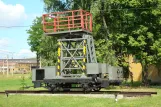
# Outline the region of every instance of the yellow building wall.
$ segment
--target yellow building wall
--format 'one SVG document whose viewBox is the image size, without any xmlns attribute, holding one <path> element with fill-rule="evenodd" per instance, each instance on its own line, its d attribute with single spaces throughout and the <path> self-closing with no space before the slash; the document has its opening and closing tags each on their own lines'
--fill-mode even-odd
<svg viewBox="0 0 161 107">
<path fill-rule="evenodd" d="M 133 81 L 142 81 L 142 67 L 140 63 L 136 63 L 133 61 L 133 57 L 131 55 L 129 58 L 129 69 L 131 73 L 132 71 L 133 77 Z M 158 70 L 156 66 L 154 65 L 150 65 L 148 69 L 148 79 L 152 81 L 153 82 L 160 82 L 161 84 L 161 72 L 158 72 Z"/>
<path fill-rule="evenodd" d="M 133 77 L 133 81 L 141 81 L 142 79 L 142 67 L 140 63 L 135 63 L 133 60 L 133 58 L 130 54 L 129 59 L 129 69 L 131 73 L 132 71 Z"/>
<path fill-rule="evenodd" d="M 148 79 L 152 81 L 150 82 L 161 83 L 161 73 L 159 72 L 158 71 L 157 67 L 154 65 L 150 65 L 148 69 Z"/>
<path fill-rule="evenodd" d="M 10 66 L 9 68 L 9 72 L 12 72 L 10 73 L 14 72 L 18 72 L 22 71 L 29 72 L 31 71 L 31 66 L 36 66 L 38 64 L 32 63 L 17 63 L 16 65 L 11 68 Z"/>
<path fill-rule="evenodd" d="M 142 79 L 142 68 L 140 63 L 130 63 L 130 68 L 129 69 L 131 73 L 132 71 L 133 77 L 133 81 L 141 81 Z"/>
</svg>

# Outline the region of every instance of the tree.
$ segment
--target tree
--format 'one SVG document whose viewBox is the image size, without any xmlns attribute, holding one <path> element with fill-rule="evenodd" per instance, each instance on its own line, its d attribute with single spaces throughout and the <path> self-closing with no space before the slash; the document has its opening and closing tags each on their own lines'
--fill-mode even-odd
<svg viewBox="0 0 161 107">
<path fill-rule="evenodd" d="M 46 37 L 44 34 L 42 26 L 42 19 L 41 17 L 37 17 L 33 22 L 33 24 L 27 32 L 29 35 L 28 39 L 28 43 L 31 47 L 31 51 L 37 52 L 36 53 L 37 57 L 37 62 L 39 67 L 39 63 L 40 57 L 41 56 L 42 61 L 42 65 L 46 66 L 49 65 L 54 65 L 56 64 L 57 56 L 56 52 L 57 48 L 57 43 L 56 39 L 55 39 L 51 37 Z"/>
<path fill-rule="evenodd" d="M 36 52 L 37 59 L 37 63 L 38 65 L 36 66 L 39 66 L 40 55 L 41 51 L 41 46 L 40 46 L 42 39 L 41 39 L 43 34 L 42 25 L 41 26 L 42 18 L 40 17 L 36 17 L 36 19 L 34 19 L 33 24 L 30 28 L 31 29 L 27 30 L 28 35 L 29 33 L 29 38 L 26 40 L 28 40 L 28 44 L 31 46 L 31 50 L 32 52 Z"/>
<path fill-rule="evenodd" d="M 142 64 L 143 72 L 143 81 L 147 83 L 147 69 L 150 64 L 157 64 L 161 62 L 157 59 L 160 59 L 159 53 L 158 40 L 161 38 L 160 33 L 160 22 L 161 18 L 160 13 L 160 5 L 161 1 L 155 0 L 157 1 L 150 0 L 146 1 L 142 1 L 136 0 L 137 1 L 117 0 L 110 0 L 110 2 L 105 2 L 99 6 L 94 6 L 95 8 L 98 7 L 98 9 L 96 10 L 104 11 L 99 13 L 95 14 L 96 19 L 95 24 L 99 23 L 101 25 L 96 29 L 100 29 L 99 31 L 103 32 L 104 36 L 104 37 L 108 39 L 108 42 L 111 42 L 112 50 L 115 51 L 115 55 L 120 65 L 124 67 L 128 66 L 127 62 L 125 61 L 126 57 L 123 57 L 130 54 L 134 55 L 138 61 Z M 100 36 L 101 32 L 98 32 L 99 37 Z M 102 19 L 98 17 L 100 17 L 101 15 Z M 100 26 L 103 25 L 105 26 Z"/>
<path fill-rule="evenodd" d="M 130 48 L 133 48 L 130 50 L 132 54 L 136 56 L 137 60 L 141 63 L 143 70 L 143 82 L 146 83 L 147 83 L 147 76 L 148 74 L 147 70 L 149 66 L 149 65 L 158 63 L 158 59 L 160 59 L 160 56 L 157 55 L 161 52 L 157 51 L 155 51 L 153 50 L 158 50 L 159 47 L 156 46 L 156 45 L 158 41 L 161 37 L 160 33 L 161 31 L 159 28 L 161 27 L 161 23 L 159 23 L 161 18 L 160 11 L 161 8 L 160 5 L 161 2 L 157 0 L 155 1 L 150 0 L 146 1 L 141 1 L 137 3 L 131 8 L 139 8 L 139 10 L 137 11 L 133 11 L 134 18 L 133 23 L 132 29 L 129 33 L 129 40 L 128 40 Z M 156 54 L 158 58 L 157 60 L 156 58 Z M 132 4 L 133 3 L 129 4 L 132 5 Z M 155 49 L 154 48 L 155 46 Z M 156 48 L 157 47 L 157 49 Z"/>
<path fill-rule="evenodd" d="M 67 0 L 65 1 L 61 0 L 44 0 L 45 8 L 46 11 L 49 12 L 62 11 L 75 9 L 75 10 L 79 9 L 90 10 L 90 8 L 91 4 L 95 1 L 98 1 L 96 0 Z"/>
<path fill-rule="evenodd" d="M 96 52 L 99 62 L 105 62 L 109 63 L 113 65 L 117 65 L 121 66 L 127 70 L 128 66 L 128 60 L 127 62 L 128 55 L 132 55 L 142 64 L 143 70 L 143 76 L 144 82 L 147 81 L 147 69 L 150 64 L 160 64 L 160 48 L 159 44 L 161 36 L 160 33 L 161 33 L 160 29 L 161 21 L 161 0 L 105 0 L 66 0 L 66 2 L 53 0 L 44 0 L 45 5 L 48 12 L 55 11 L 61 11 L 75 9 L 82 9 L 90 11 L 93 15 L 93 35 L 95 40 Z"/>
<path fill-rule="evenodd" d="M 43 65 L 48 66 L 56 65 L 57 63 L 57 46 L 58 48 L 57 43 L 57 38 L 43 36 L 42 38 L 42 42 L 40 46 L 41 46 L 41 50 L 42 62 Z"/>
</svg>

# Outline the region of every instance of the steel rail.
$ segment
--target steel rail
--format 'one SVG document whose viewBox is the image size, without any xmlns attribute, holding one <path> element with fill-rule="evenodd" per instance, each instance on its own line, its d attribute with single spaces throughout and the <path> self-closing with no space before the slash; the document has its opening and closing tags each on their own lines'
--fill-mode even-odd
<svg viewBox="0 0 161 107">
<path fill-rule="evenodd" d="M 125 97 L 130 97 L 145 96 L 151 96 L 153 94 L 157 94 L 157 92 L 142 92 L 126 91 L 104 91 L 92 92 L 94 91 L 90 92 L 76 91 L 59 91 L 53 92 L 46 90 L 5 90 L 5 92 L 0 92 L 0 94 L 6 94 L 8 96 L 10 94 L 114 94 L 116 96 L 120 94 L 124 96 Z"/>
<path fill-rule="evenodd" d="M 6 94 L 6 92 L 0 92 L 0 96 L 2 94 Z"/>
</svg>

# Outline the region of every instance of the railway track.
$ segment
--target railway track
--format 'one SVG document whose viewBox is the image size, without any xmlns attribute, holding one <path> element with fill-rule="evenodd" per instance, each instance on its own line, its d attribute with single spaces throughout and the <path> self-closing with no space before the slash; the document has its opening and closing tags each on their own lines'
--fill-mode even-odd
<svg viewBox="0 0 161 107">
<path fill-rule="evenodd" d="M 136 92 L 132 91 L 134 92 L 130 91 L 106 91 L 90 92 L 74 91 L 70 91 L 66 92 L 68 91 L 53 92 L 46 90 L 5 90 L 5 92 L 0 92 L 0 94 L 6 94 L 8 96 L 10 94 L 65 94 L 63 95 L 68 94 L 72 94 L 70 95 L 75 94 L 98 94 L 96 95 L 100 94 L 104 94 L 102 95 L 108 94 L 112 94 L 116 96 L 117 98 L 117 95 L 123 95 L 125 97 L 137 97 L 146 96 L 150 96 L 154 94 L 157 94 L 157 92 Z"/>
<path fill-rule="evenodd" d="M 7 94 L 4 92 L 0 92 L 0 94 Z"/>
</svg>

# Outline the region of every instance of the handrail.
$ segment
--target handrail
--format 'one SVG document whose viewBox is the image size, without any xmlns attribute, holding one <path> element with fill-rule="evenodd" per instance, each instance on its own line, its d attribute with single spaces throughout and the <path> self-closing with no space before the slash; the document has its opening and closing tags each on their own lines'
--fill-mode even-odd
<svg viewBox="0 0 161 107">
<path fill-rule="evenodd" d="M 44 32 L 48 33 L 64 31 L 77 30 L 86 30 L 90 32 L 92 32 L 92 14 L 88 12 L 81 9 L 80 10 L 76 10 L 61 12 L 57 12 L 45 14 L 44 13 L 42 17 L 43 21 L 43 28 Z M 79 25 L 81 26 L 78 26 Z"/>
</svg>

